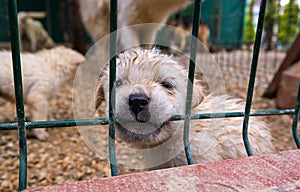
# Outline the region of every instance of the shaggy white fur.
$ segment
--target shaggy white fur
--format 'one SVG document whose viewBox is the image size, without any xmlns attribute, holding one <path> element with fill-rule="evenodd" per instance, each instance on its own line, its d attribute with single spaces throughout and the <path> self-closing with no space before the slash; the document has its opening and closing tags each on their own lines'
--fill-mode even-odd
<svg viewBox="0 0 300 192">
<path fill-rule="evenodd" d="M 145 167 L 149 168 L 168 167 L 183 165 L 187 164 L 185 156 L 183 152 L 184 148 L 183 143 L 183 121 L 169 121 L 172 116 L 178 114 L 184 114 L 185 106 L 187 77 L 187 73 L 186 69 L 169 55 L 162 54 L 155 50 L 132 49 L 118 55 L 117 59 L 116 90 L 116 108 L 114 113 L 117 122 L 116 125 L 117 136 L 131 144 L 134 148 L 145 149 L 143 153 Z M 243 118 L 227 118 L 225 119 L 214 119 L 192 120 L 190 126 L 190 142 L 195 162 L 200 163 L 247 156 L 242 137 L 242 128 Z M 205 97 L 202 93 L 203 89 L 200 82 L 195 80 L 192 105 L 192 113 L 204 113 L 234 111 L 243 111 L 244 107 L 243 103 L 238 99 L 231 98 L 225 95 L 217 96 L 209 95 Z M 273 151 L 271 132 L 259 118 L 256 118 L 249 126 L 249 137 L 252 149 L 255 154 L 269 153 Z M 100 117 L 103 110 L 101 110 L 101 101 L 108 101 L 108 70 L 107 67 L 100 76 L 97 88 L 96 97 L 96 107 Z"/>
<path fill-rule="evenodd" d="M 81 54 L 76 52 L 71 49 L 61 46 L 52 49 L 40 51 L 36 53 L 21 53 L 21 64 L 22 68 L 24 101 L 28 106 L 33 121 L 43 121 L 48 120 L 49 108 L 49 99 L 53 97 L 58 93 L 60 86 L 69 80 L 74 78 L 78 65 L 85 59 Z M 1 67 L 0 74 L 0 96 L 14 103 L 15 100 L 12 76 L 12 59 L 10 51 L 0 51 L 0 56 L 1 60 L 0 63 Z M 35 129 L 34 132 L 37 137 L 41 140 L 48 138 L 45 129 Z"/>
</svg>

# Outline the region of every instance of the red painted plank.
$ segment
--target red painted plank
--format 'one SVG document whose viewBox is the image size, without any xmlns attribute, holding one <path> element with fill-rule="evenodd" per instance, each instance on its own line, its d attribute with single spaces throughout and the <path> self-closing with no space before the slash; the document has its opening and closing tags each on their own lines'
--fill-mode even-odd
<svg viewBox="0 0 300 192">
<path fill-rule="evenodd" d="M 257 190 L 270 191 L 300 191 L 300 150 L 292 150 L 273 154 L 235 159 L 198 165 L 186 166 L 161 170 L 124 175 L 114 177 L 97 179 L 86 181 L 75 182 L 63 184 L 44 187 L 40 187 L 24 190 L 27 192 L 54 191 L 66 191 L 70 192 L 75 191 L 137 191 L 222 191 L 253 191 Z"/>
</svg>

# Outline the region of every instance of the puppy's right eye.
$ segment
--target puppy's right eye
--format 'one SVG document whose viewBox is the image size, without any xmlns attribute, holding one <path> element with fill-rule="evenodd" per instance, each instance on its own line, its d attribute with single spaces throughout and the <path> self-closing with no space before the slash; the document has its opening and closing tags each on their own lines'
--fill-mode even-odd
<svg viewBox="0 0 300 192">
<path fill-rule="evenodd" d="M 172 83 L 165 81 L 160 83 L 162 84 L 161 85 L 165 88 L 169 90 L 170 90 L 174 89 L 174 85 Z"/>
<path fill-rule="evenodd" d="M 120 87 L 123 83 L 121 79 L 118 79 L 116 82 L 116 87 Z"/>
</svg>

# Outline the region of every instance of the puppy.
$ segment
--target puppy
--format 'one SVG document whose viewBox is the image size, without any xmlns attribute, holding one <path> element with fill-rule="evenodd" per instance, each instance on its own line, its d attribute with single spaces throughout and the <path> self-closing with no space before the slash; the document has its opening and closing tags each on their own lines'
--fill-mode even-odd
<svg viewBox="0 0 300 192">
<path fill-rule="evenodd" d="M 190 0 L 138 0 L 140 1 L 132 0 L 128 0 L 124 1 L 119 1 L 118 12 L 118 28 L 120 28 L 138 24 L 149 23 L 165 23 L 169 16 L 173 13 L 183 8 L 194 1 Z M 109 0 L 89 0 L 91 1 L 80 0 L 80 9 L 82 20 L 87 30 L 95 42 L 100 39 L 109 34 L 109 24 L 110 2 Z M 120 36 L 120 44 L 125 48 L 130 45 L 135 45 L 144 44 L 141 41 L 141 35 L 145 43 L 153 43 L 155 39 L 157 31 L 159 30 L 159 26 L 153 26 L 146 29 L 140 29 L 141 31 L 130 29 L 123 31 L 119 34 Z"/>
<path fill-rule="evenodd" d="M 153 169 L 178 166 L 187 164 L 186 158 L 183 152 L 184 148 L 183 143 L 183 121 L 170 121 L 172 116 L 178 114 L 184 114 L 185 108 L 187 76 L 187 70 L 169 55 L 162 54 L 156 50 L 130 49 L 118 55 L 117 59 L 116 82 L 116 100 L 114 113 L 116 120 L 116 134 L 125 141 L 131 144 L 132 147 L 138 149 L 144 149 L 143 158 L 145 167 Z M 190 145 L 192 149 L 193 158 L 196 163 L 200 163 L 247 156 L 242 137 L 242 126 L 243 118 L 232 118 L 214 120 L 210 119 L 192 120 L 190 124 Z M 195 80 L 192 104 L 192 114 L 231 111 L 241 111 L 244 107 L 240 100 L 231 98 L 225 95 L 217 96 L 210 95 L 204 96 L 200 81 Z M 257 120 L 249 126 L 249 137 L 254 154 L 269 153 L 273 151 L 271 134 L 262 121 Z M 101 116 L 103 101 L 109 102 L 108 79 L 108 66 L 101 74 L 99 78 L 96 90 L 96 100 L 95 105 L 99 116 Z"/>
<path fill-rule="evenodd" d="M 44 121 L 48 120 L 49 108 L 49 100 L 57 94 L 61 85 L 74 78 L 78 65 L 85 59 L 82 55 L 68 48 L 61 46 L 52 49 L 40 51 L 34 54 L 32 53 L 21 53 L 21 60 L 23 83 L 24 104 L 27 104 L 33 121 Z M 11 102 L 15 102 L 14 87 L 12 77 L 12 57 L 10 51 L 0 51 L 0 56 L 1 60 L 0 63 L 1 67 L 0 74 L 0 96 Z M 44 141 L 48 135 L 45 129 L 34 129 L 34 133 L 37 138 Z"/>
<path fill-rule="evenodd" d="M 44 48 L 52 48 L 56 45 L 52 39 L 39 21 L 35 20 L 35 18 L 38 19 L 44 18 L 47 15 L 43 12 L 19 12 L 18 15 L 18 24 L 20 40 L 21 50 L 24 51 L 28 51 L 35 52 Z"/>
</svg>

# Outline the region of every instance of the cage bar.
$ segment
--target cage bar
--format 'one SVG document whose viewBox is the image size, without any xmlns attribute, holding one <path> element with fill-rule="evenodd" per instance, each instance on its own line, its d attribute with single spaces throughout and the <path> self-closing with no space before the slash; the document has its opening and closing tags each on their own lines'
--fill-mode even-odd
<svg viewBox="0 0 300 192">
<path fill-rule="evenodd" d="M 293 116 L 292 131 L 293 137 L 295 141 L 297 148 L 300 149 L 300 141 L 297 129 L 297 126 L 299 118 L 300 101 L 300 85 L 299 83 L 298 92 L 297 99 L 295 109 L 294 118 Z"/>
<path fill-rule="evenodd" d="M 195 64 L 197 49 L 197 44 L 198 30 L 200 15 L 201 4 L 201 0 L 195 0 L 194 12 L 193 17 L 193 24 L 192 33 L 193 37 L 191 43 L 191 48 L 190 59 L 188 76 L 187 89 L 187 93 L 185 110 L 184 127 L 184 142 L 185 152 L 187 159 L 188 164 L 194 164 L 190 148 L 189 137 L 189 132 L 190 122 L 191 110 L 192 100 L 193 90 L 194 78 L 195 68 Z"/>
<path fill-rule="evenodd" d="M 111 171 L 111 175 L 114 176 L 118 175 L 116 160 L 115 147 L 115 119 L 114 115 L 115 105 L 115 92 L 116 70 L 116 58 L 117 38 L 117 34 L 116 29 L 117 31 L 118 1 L 116 0 L 111 0 L 110 3 L 110 57 L 109 78 L 109 99 L 110 97 L 109 104 L 109 156 Z"/>
<path fill-rule="evenodd" d="M 13 73 L 14 79 L 15 97 L 16 103 L 17 123 L 18 132 L 19 146 L 19 152 L 20 156 L 19 159 L 20 163 L 19 172 L 19 191 L 26 189 L 27 181 L 27 149 L 26 132 L 25 123 L 24 100 L 23 96 L 22 77 L 20 51 L 19 36 L 18 29 L 17 8 L 17 4 L 16 0 L 9 0 L 8 3 L 9 27 L 11 42 L 12 57 L 13 65 Z"/>
<path fill-rule="evenodd" d="M 248 126 L 251 108 L 255 80 L 257 68 L 258 59 L 259 55 L 261 40 L 263 28 L 264 18 L 266 7 L 267 1 L 265 0 L 261 0 L 259 14 L 258 22 L 256 31 L 256 35 L 254 44 L 254 48 L 251 67 L 250 76 L 248 87 L 245 109 L 244 119 L 243 124 L 243 134 L 242 132 L 244 144 L 248 155 L 248 156 L 252 156 L 253 154 L 250 144 L 248 136 Z"/>
<path fill-rule="evenodd" d="M 45 121 L 25 122 L 25 127 L 33 129 L 38 128 L 59 128 L 77 126 L 82 126 L 105 125 L 109 124 L 109 120 L 106 118 L 99 118 L 95 119 L 89 119 L 71 120 L 67 120 Z M 222 118 L 229 118 L 242 117 L 244 116 L 244 112 L 238 111 L 240 112 L 235 112 L 213 113 L 207 113 L 195 114 L 191 114 L 190 119 L 193 120 L 199 119 Z M 282 110 L 260 110 L 254 111 L 249 114 L 251 116 L 260 116 L 281 115 L 285 115 L 292 114 L 292 116 L 295 112 L 295 109 L 286 109 Z M 0 123 L 0 131 L 5 130 L 17 130 L 18 126 L 18 122 L 13 122 L 11 123 Z M 175 115 L 171 117 L 170 121 L 175 121 L 184 120 L 185 117 L 182 115 Z"/>
</svg>

